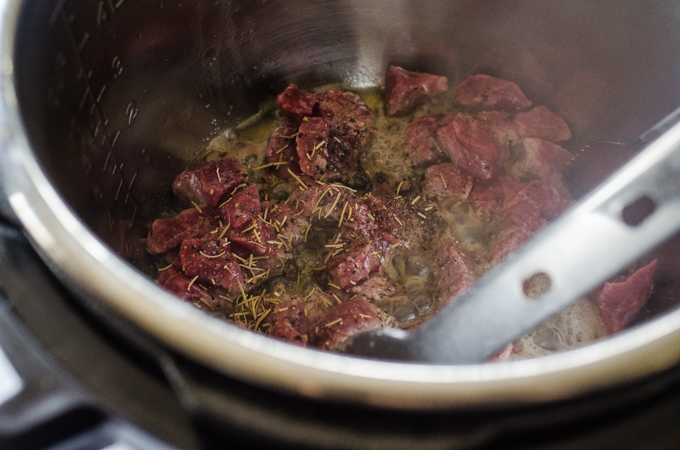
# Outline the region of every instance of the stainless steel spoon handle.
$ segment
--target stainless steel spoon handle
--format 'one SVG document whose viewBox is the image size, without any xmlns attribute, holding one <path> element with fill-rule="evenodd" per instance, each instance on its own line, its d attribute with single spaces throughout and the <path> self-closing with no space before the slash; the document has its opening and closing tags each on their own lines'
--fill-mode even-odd
<svg viewBox="0 0 680 450">
<path fill-rule="evenodd" d="M 665 240 L 680 228 L 680 127 L 675 116 L 676 124 L 578 204 L 541 232 L 521 249 L 480 279 L 478 283 L 412 334 L 389 331 L 358 336 L 348 350 L 354 354 L 444 364 L 461 364 L 482 362 L 505 345 L 568 305 Z M 550 280 L 550 288 L 537 300 L 524 294 L 523 283 L 536 274 L 546 274 Z M 637 208 L 646 214 L 628 217 L 627 213 Z"/>
</svg>

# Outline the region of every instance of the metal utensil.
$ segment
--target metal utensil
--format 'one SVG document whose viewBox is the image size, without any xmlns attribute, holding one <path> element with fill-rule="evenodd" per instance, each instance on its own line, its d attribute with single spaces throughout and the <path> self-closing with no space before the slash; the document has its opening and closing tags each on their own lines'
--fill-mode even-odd
<svg viewBox="0 0 680 450">
<path fill-rule="evenodd" d="M 505 262 L 482 277 L 476 285 L 413 333 L 395 329 L 378 330 L 357 335 L 347 347 L 347 353 L 368 357 L 447 364 L 465 364 L 482 362 L 504 346 L 580 297 L 669 237 L 680 228 L 680 110 L 676 110 L 649 131 L 642 137 L 655 135 L 661 130 L 668 130 L 652 142 L 637 156 Z M 538 298 L 532 298 L 524 293 L 523 284 L 537 275 L 550 278 L 550 287 Z"/>
</svg>

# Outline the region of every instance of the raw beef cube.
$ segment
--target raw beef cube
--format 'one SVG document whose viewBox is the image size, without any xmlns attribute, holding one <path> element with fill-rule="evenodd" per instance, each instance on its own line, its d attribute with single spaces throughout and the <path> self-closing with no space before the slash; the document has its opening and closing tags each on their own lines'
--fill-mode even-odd
<svg viewBox="0 0 680 450">
<path fill-rule="evenodd" d="M 517 194 L 525 185 L 516 181 L 509 177 L 503 176 L 486 181 L 475 183 L 469 195 L 470 200 L 473 206 L 485 220 L 490 220 L 502 216 L 505 205 L 513 200 Z"/>
<path fill-rule="evenodd" d="M 263 216 L 274 228 L 278 234 L 282 236 L 292 245 L 296 245 L 303 241 L 309 222 L 303 215 L 297 215 L 292 207 L 286 204 L 279 204 L 272 202 L 262 202 Z"/>
<path fill-rule="evenodd" d="M 537 138 L 555 143 L 567 140 L 571 138 L 571 133 L 567 124 L 562 117 L 554 113 L 542 106 L 538 106 L 530 111 L 513 114 L 497 111 L 488 111 L 482 112 L 478 115 L 478 119 L 483 121 L 492 123 L 506 134 L 509 140 L 513 141 L 517 141 L 523 138 Z"/>
<path fill-rule="evenodd" d="M 319 117 L 312 117 L 300 124 L 299 133 L 296 139 L 297 152 L 299 159 L 302 172 L 314 178 L 319 179 L 326 173 L 326 168 L 328 164 L 328 143 L 330 127 L 328 121 Z"/>
<path fill-rule="evenodd" d="M 158 280 L 158 284 L 165 289 L 181 299 L 191 303 L 202 309 L 215 310 L 216 301 L 208 290 L 194 282 L 183 273 L 170 268 L 163 272 L 163 276 Z"/>
<path fill-rule="evenodd" d="M 231 229 L 236 230 L 240 230 L 248 223 L 259 215 L 261 207 L 258 191 L 256 185 L 251 185 L 239 190 L 235 194 L 220 205 L 219 210 L 220 215 L 225 222 L 225 224 L 229 224 Z"/>
<path fill-rule="evenodd" d="M 232 254 L 230 245 L 226 240 L 198 239 L 189 239 L 182 242 L 180 249 L 180 256 L 184 269 L 185 274 L 192 279 L 196 277 L 197 282 L 208 286 L 215 285 L 221 286 L 230 291 L 236 298 L 240 293 L 240 287 L 245 285 L 242 271 Z"/>
<path fill-rule="evenodd" d="M 375 130 L 375 120 L 372 112 L 357 94 L 346 92 L 328 91 L 314 94 L 318 104 L 315 110 L 315 114 L 327 120 L 330 128 L 327 144 L 327 154 L 328 162 L 326 179 L 330 181 L 337 179 L 343 180 L 346 184 L 357 185 L 361 183 L 363 179 L 358 172 L 360 154 L 372 141 Z"/>
<path fill-rule="evenodd" d="M 269 140 L 264 160 L 268 163 L 275 163 L 284 162 L 288 164 L 279 164 L 269 170 L 280 178 L 287 179 L 291 177 L 289 169 L 296 174 L 300 174 L 299 163 L 299 158 L 297 154 L 297 146 L 295 136 L 298 130 L 298 126 L 282 125 L 274 130 Z"/>
<path fill-rule="evenodd" d="M 246 172 L 237 161 L 230 159 L 221 159 L 216 161 L 200 165 L 184 171 L 175 178 L 173 185 L 173 191 L 178 198 L 187 203 L 193 202 L 201 208 L 208 207 L 216 208 L 233 190 L 237 186 L 247 182 L 248 176 Z"/>
<path fill-rule="evenodd" d="M 269 276 L 273 276 L 280 275 L 284 270 L 287 262 L 291 259 L 292 255 L 288 250 L 288 242 L 279 237 L 273 227 L 258 218 L 250 222 L 248 226 L 243 230 L 229 230 L 228 235 L 230 241 L 232 242 L 234 254 L 245 260 L 250 260 L 252 254 L 253 258 L 252 268 L 248 269 L 253 277 L 260 275 L 269 269 Z"/>
<path fill-rule="evenodd" d="M 324 350 L 331 350 L 342 351 L 344 347 L 343 344 L 352 336 L 361 332 L 384 328 L 387 324 L 388 320 L 387 316 L 375 306 L 368 302 L 362 300 L 354 299 L 345 301 L 330 311 L 324 320 L 319 323 L 315 328 L 311 339 L 314 345 Z"/>
<path fill-rule="evenodd" d="M 408 71 L 396 66 L 390 66 L 386 79 L 385 86 L 385 111 L 387 116 L 399 116 L 407 114 L 417 107 L 419 103 L 436 95 L 444 93 L 448 91 L 448 81 L 446 77 Z"/>
<path fill-rule="evenodd" d="M 452 121 L 439 128 L 436 133 L 437 141 L 442 148 L 459 167 L 481 180 L 486 180 L 492 177 L 496 170 L 498 163 L 504 159 L 507 148 L 485 123 L 475 120 L 466 115 L 458 113 Z"/>
<path fill-rule="evenodd" d="M 445 112 L 419 118 L 411 121 L 406 130 L 405 137 L 407 145 L 406 150 L 406 160 L 416 167 L 426 166 L 447 158 L 436 139 L 436 132 L 439 127 L 452 120 L 454 116 L 452 113 Z"/>
<path fill-rule="evenodd" d="M 390 279 L 378 274 L 370 276 L 357 285 L 350 285 L 346 290 L 349 295 L 378 305 L 384 300 L 393 296 L 403 294 L 403 289 Z"/>
<path fill-rule="evenodd" d="M 196 238 L 204 236 L 210 231 L 217 227 L 217 220 L 209 214 L 201 213 L 194 208 L 183 211 L 173 218 L 165 219 L 158 219 L 153 222 L 152 227 L 147 239 L 147 249 L 149 253 L 154 254 L 163 253 L 178 247 L 184 239 Z"/>
<path fill-rule="evenodd" d="M 573 158 L 573 155 L 565 149 L 556 144 L 543 140 L 531 138 L 522 139 L 522 146 L 515 146 L 515 162 L 509 169 L 509 173 L 515 178 L 520 181 L 527 181 L 533 179 L 538 179 L 546 181 L 556 188 L 562 196 L 569 197 L 569 193 L 563 185 L 562 180 L 562 172 Z"/>
<path fill-rule="evenodd" d="M 644 306 L 654 290 L 654 276 L 657 265 L 656 259 L 630 276 L 623 277 L 613 282 L 607 282 L 598 297 L 598 301 L 602 315 L 604 325 L 608 334 L 615 334 L 627 326 L 635 316 Z"/>
<path fill-rule="evenodd" d="M 429 273 L 430 284 L 433 296 L 439 301 L 440 308 L 451 302 L 459 295 L 473 285 L 476 279 L 475 272 L 475 266 L 472 259 L 460 246 L 454 238 L 447 238 L 440 245 L 432 261 Z"/>
<path fill-rule="evenodd" d="M 308 341 L 307 334 L 300 331 L 300 322 L 305 321 L 304 307 L 301 301 L 297 298 L 289 298 L 280 303 L 274 308 L 268 333 L 271 337 L 305 347 Z"/>
<path fill-rule="evenodd" d="M 539 208 L 531 202 L 523 202 L 506 215 L 498 225 L 489 245 L 489 251 L 491 255 L 491 261 L 494 266 L 504 260 L 509 254 L 516 250 L 533 236 L 538 230 L 544 226 L 547 222 L 541 215 Z"/>
<path fill-rule="evenodd" d="M 327 271 L 331 281 L 335 285 L 344 288 L 356 284 L 378 270 L 382 263 L 386 245 L 382 239 L 376 239 L 374 241 L 362 244 L 358 244 L 346 243 L 345 246 L 349 246 L 346 250 L 342 247 L 329 247 L 321 256 L 322 262 L 326 262 Z M 331 245 L 340 245 L 338 244 L 328 244 Z"/>
<path fill-rule="evenodd" d="M 470 75 L 465 81 L 458 86 L 454 94 L 454 101 L 462 106 L 485 110 L 520 111 L 530 107 L 532 103 L 528 100 L 519 87 L 514 83 L 484 74 Z"/>
<path fill-rule="evenodd" d="M 315 99 L 312 96 L 302 93 L 296 85 L 290 84 L 283 92 L 278 95 L 277 100 L 279 106 L 286 116 L 293 124 L 298 125 L 304 117 L 308 117 L 312 116 L 314 107 L 316 103 Z"/>
<path fill-rule="evenodd" d="M 573 202 L 562 197 L 556 189 L 550 184 L 541 180 L 534 180 L 523 186 L 516 196 L 510 203 L 506 205 L 506 212 L 515 208 L 515 206 L 525 202 L 531 202 L 537 206 L 540 212 L 541 216 L 547 220 L 553 220 L 565 211 Z"/>
<path fill-rule="evenodd" d="M 423 194 L 434 196 L 438 198 L 453 196 L 458 196 L 463 198 L 467 198 L 473 186 L 473 176 L 459 169 L 458 166 L 452 163 L 445 163 L 429 167 L 426 171 L 423 190 Z"/>
</svg>

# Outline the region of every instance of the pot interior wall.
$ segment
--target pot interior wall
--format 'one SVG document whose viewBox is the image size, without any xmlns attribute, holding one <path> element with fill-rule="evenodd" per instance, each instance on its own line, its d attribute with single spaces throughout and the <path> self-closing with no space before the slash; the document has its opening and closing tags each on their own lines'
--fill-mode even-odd
<svg viewBox="0 0 680 450">
<path fill-rule="evenodd" d="M 52 183 L 74 211 L 116 252 L 146 271 L 140 238 L 145 237 L 146 225 L 172 202 L 169 185 L 175 175 L 202 152 L 210 140 L 246 119 L 291 82 L 306 88 L 336 81 L 355 87 L 380 84 L 389 64 L 399 64 L 408 69 L 447 75 L 453 87 L 473 72 L 485 72 L 517 82 L 535 103 L 546 105 L 566 118 L 575 134 L 569 149 L 574 150 L 592 140 L 633 138 L 680 104 L 679 7 L 674 1 L 625 0 L 552 2 L 532 1 L 313 1 L 198 1 L 194 2 L 85 0 L 50 1 L 25 0 L 17 29 L 15 61 L 16 85 L 23 119 L 32 147 Z"/>
</svg>

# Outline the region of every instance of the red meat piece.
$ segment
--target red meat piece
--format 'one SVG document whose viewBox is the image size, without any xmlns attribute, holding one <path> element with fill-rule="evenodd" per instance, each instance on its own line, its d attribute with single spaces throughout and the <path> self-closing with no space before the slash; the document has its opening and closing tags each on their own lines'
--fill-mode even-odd
<svg viewBox="0 0 680 450">
<path fill-rule="evenodd" d="M 527 138 L 522 141 L 522 146 L 518 148 L 516 157 L 517 159 L 509 169 L 509 173 L 515 178 L 521 181 L 526 181 L 532 179 L 538 179 L 546 181 L 556 188 L 562 196 L 569 197 L 569 193 L 563 185 L 562 180 L 562 172 L 573 158 L 572 154 L 560 146 L 547 141 L 531 138 Z"/>
<path fill-rule="evenodd" d="M 516 181 L 509 177 L 503 176 L 486 181 L 480 182 L 475 182 L 469 196 L 470 200 L 473 206 L 481 215 L 486 220 L 490 220 L 502 216 L 505 205 L 513 200 L 517 194 L 525 185 Z"/>
<path fill-rule="evenodd" d="M 508 254 L 519 248 L 522 244 L 528 240 L 550 220 L 554 220 L 558 216 L 569 206 L 571 202 L 561 197 L 557 190 L 547 182 L 536 180 L 525 185 L 510 202 L 506 203 L 501 213 L 502 219 L 497 223 L 496 230 L 489 244 L 489 248 L 493 264 L 497 264 L 506 258 Z"/>
<path fill-rule="evenodd" d="M 467 198 L 473 186 L 473 176 L 459 169 L 458 166 L 452 163 L 445 163 L 429 167 L 426 171 L 423 190 L 423 194 L 434 196 L 438 198 L 453 196 L 459 196 L 463 198 Z"/>
<path fill-rule="evenodd" d="M 408 126 L 405 133 L 405 138 L 407 143 L 406 154 L 406 158 L 408 162 L 417 167 L 430 165 L 447 158 L 436 139 L 436 132 L 439 127 L 452 120 L 454 116 L 452 113 L 445 112 L 419 118 L 412 121 Z"/>
<path fill-rule="evenodd" d="M 446 77 L 408 71 L 396 66 L 389 66 L 385 84 L 385 111 L 387 116 L 399 116 L 407 114 L 417 107 L 419 103 L 436 95 L 444 93 L 448 91 L 448 81 Z"/>
<path fill-rule="evenodd" d="M 216 302 L 212 295 L 208 290 L 194 282 L 183 273 L 175 270 L 173 267 L 164 271 L 158 281 L 159 285 L 181 299 L 191 303 L 198 307 L 205 308 L 214 309 L 211 305 Z"/>
<path fill-rule="evenodd" d="M 635 316 L 646 304 L 654 289 L 654 276 L 657 265 L 656 259 L 630 276 L 623 277 L 613 282 L 607 282 L 597 298 L 602 314 L 603 323 L 608 334 L 616 334 L 629 324 Z"/>
<path fill-rule="evenodd" d="M 351 182 L 353 176 L 359 165 L 359 155 L 372 141 L 375 130 L 375 120 L 372 112 L 358 95 L 346 92 L 328 91 L 319 93 L 314 96 L 318 103 L 314 113 L 318 110 L 318 115 L 328 121 L 330 127 L 327 145 L 328 159 L 327 180 L 342 179 L 347 183 Z"/>
<path fill-rule="evenodd" d="M 277 101 L 280 108 L 291 122 L 296 125 L 300 123 L 304 117 L 308 117 L 312 116 L 314 107 L 316 103 L 312 97 L 306 94 L 302 93 L 296 85 L 291 84 L 281 93 L 277 96 Z"/>
<path fill-rule="evenodd" d="M 175 178 L 173 185 L 173 191 L 178 198 L 187 203 L 193 202 L 202 208 L 209 206 L 215 208 L 231 193 L 236 186 L 247 182 L 248 178 L 247 172 L 241 167 L 237 161 L 230 159 L 221 159 L 216 161 L 200 165 L 184 171 Z"/>
<path fill-rule="evenodd" d="M 197 238 L 205 235 L 210 231 L 217 227 L 217 220 L 209 214 L 201 213 L 194 208 L 183 211 L 173 218 L 165 219 L 158 219 L 153 222 L 151 229 L 147 238 L 147 249 L 149 253 L 154 254 L 162 253 L 173 249 L 179 246 L 184 239 Z"/>
<path fill-rule="evenodd" d="M 201 284 L 222 286 L 236 297 L 240 294 L 241 287 L 245 285 L 242 271 L 232 254 L 230 245 L 226 240 L 200 239 L 189 239 L 182 242 L 180 249 L 180 256 L 186 275 L 191 278 L 199 277 L 195 280 Z"/>
<path fill-rule="evenodd" d="M 255 259 L 250 275 L 255 276 L 260 274 L 268 269 L 270 270 L 270 276 L 275 276 L 282 273 L 291 255 L 287 250 L 287 242 L 282 241 L 275 231 L 273 227 L 258 218 L 251 221 L 244 230 L 229 230 L 228 237 L 232 243 L 233 253 L 245 260 L 249 260 L 252 254 Z"/>
<path fill-rule="evenodd" d="M 328 273 L 333 284 L 341 288 L 345 288 L 356 284 L 378 270 L 382 263 L 386 247 L 386 242 L 382 239 L 376 239 L 374 241 L 362 244 L 357 244 L 347 243 L 351 246 L 335 256 L 331 256 L 326 265 Z M 328 254 L 332 254 L 341 249 L 334 247 L 321 254 L 322 261 L 326 259 Z"/>
<path fill-rule="evenodd" d="M 306 321 L 303 303 L 297 298 L 290 298 L 283 301 L 276 306 L 273 312 L 268 333 L 271 337 L 298 345 L 305 347 L 308 341 L 307 334 L 300 331 L 300 323 Z"/>
<path fill-rule="evenodd" d="M 296 139 L 297 153 L 302 172 L 314 178 L 319 179 L 326 173 L 326 168 L 328 164 L 328 143 L 330 127 L 328 121 L 320 117 L 312 117 L 300 124 L 299 133 Z"/>
<path fill-rule="evenodd" d="M 384 328 L 387 323 L 387 316 L 375 306 L 368 302 L 356 299 L 344 301 L 329 312 L 325 319 L 318 324 L 313 331 L 310 340 L 315 346 L 325 350 L 334 350 L 339 351 L 343 350 L 343 345 L 348 338 L 360 332 Z"/>
<path fill-rule="evenodd" d="M 540 209 L 533 202 L 528 201 L 518 203 L 502 220 L 498 225 L 489 245 L 489 251 L 491 255 L 491 261 L 494 266 L 504 260 L 510 253 L 516 250 L 533 236 L 538 230 L 544 226 L 547 222 L 541 215 Z"/>
<path fill-rule="evenodd" d="M 263 217 L 273 226 L 277 233 L 281 235 L 292 245 L 296 245 L 303 241 L 309 224 L 307 218 L 302 215 L 297 215 L 292 207 L 286 204 L 278 204 L 274 202 L 262 202 Z"/>
<path fill-rule="evenodd" d="M 447 238 L 440 245 L 432 261 L 429 273 L 431 289 L 434 297 L 439 300 L 439 306 L 440 308 L 451 302 L 459 295 L 473 285 L 476 279 L 475 272 L 475 266 L 472 259 L 460 246 L 454 238 Z"/>
<path fill-rule="evenodd" d="M 290 125 L 282 125 L 274 130 L 269 140 L 264 160 L 268 163 L 288 162 L 271 168 L 270 171 L 280 178 L 287 179 L 291 177 L 289 169 L 296 174 L 300 174 L 299 163 L 299 158 L 297 154 L 297 146 L 295 136 L 299 127 Z"/>
<path fill-rule="evenodd" d="M 437 141 L 441 147 L 458 166 L 481 180 L 486 180 L 492 177 L 499 162 L 503 160 L 508 150 L 492 131 L 487 124 L 473 119 L 469 116 L 458 113 L 452 121 L 439 128 L 436 133 Z"/>
<path fill-rule="evenodd" d="M 513 141 L 517 141 L 523 138 L 537 138 L 555 143 L 567 140 L 571 138 L 571 133 L 567 124 L 562 117 L 554 113 L 542 106 L 538 106 L 530 111 L 513 114 L 499 111 L 488 111 L 482 112 L 478 115 L 478 119 L 483 121 L 492 123 L 506 134 L 509 140 Z"/>
<path fill-rule="evenodd" d="M 220 205 L 219 210 L 220 215 L 227 225 L 227 222 L 233 230 L 240 230 L 248 223 L 259 215 L 261 207 L 258 191 L 256 185 L 251 185 L 238 191 L 224 203 Z"/>
<path fill-rule="evenodd" d="M 485 110 L 520 111 L 531 106 L 531 101 L 527 99 L 519 87 L 514 83 L 484 74 L 470 75 L 465 81 L 458 86 L 454 94 L 454 101 L 462 106 Z"/>
</svg>

